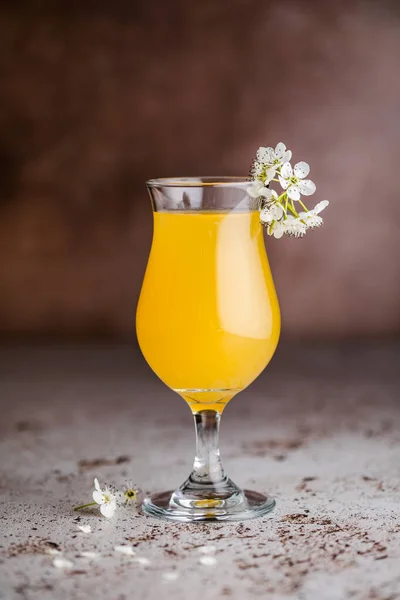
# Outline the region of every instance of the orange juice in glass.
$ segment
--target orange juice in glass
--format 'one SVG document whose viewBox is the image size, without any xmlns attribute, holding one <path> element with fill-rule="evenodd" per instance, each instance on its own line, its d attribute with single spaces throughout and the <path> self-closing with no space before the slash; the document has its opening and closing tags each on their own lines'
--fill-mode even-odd
<svg viewBox="0 0 400 600">
<path fill-rule="evenodd" d="M 277 346 L 280 330 L 280 312 L 266 253 L 256 201 L 246 193 L 250 183 L 243 178 L 204 178 L 150 180 L 148 185 L 154 212 L 154 236 L 137 310 L 137 333 L 140 346 L 146 361 L 164 383 L 183 397 L 194 414 L 197 438 L 197 449 L 193 471 L 186 482 L 176 491 L 155 494 L 144 501 L 143 509 L 147 514 L 177 521 L 210 520 L 242 520 L 264 514 L 273 508 L 275 501 L 259 493 L 239 489 L 224 473 L 219 456 L 218 435 L 220 416 L 229 400 L 253 381 L 268 364 Z"/>
</svg>

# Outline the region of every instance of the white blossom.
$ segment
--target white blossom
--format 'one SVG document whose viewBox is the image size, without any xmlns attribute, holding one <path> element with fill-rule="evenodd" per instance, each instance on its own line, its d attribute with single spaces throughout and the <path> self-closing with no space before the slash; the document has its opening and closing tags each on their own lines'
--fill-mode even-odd
<svg viewBox="0 0 400 600">
<path fill-rule="evenodd" d="M 114 489 L 106 485 L 102 491 L 99 484 L 97 477 L 94 480 L 95 489 L 92 495 L 95 502 L 100 505 L 100 511 L 103 516 L 107 518 L 111 518 L 114 514 L 117 507 L 117 497 Z"/>
<path fill-rule="evenodd" d="M 269 200 L 278 195 L 274 191 L 265 186 L 261 181 L 255 180 L 252 184 L 247 190 L 248 195 L 254 198 L 262 197 Z"/>
<path fill-rule="evenodd" d="M 139 489 L 136 485 L 135 486 L 131 480 L 125 482 L 122 493 L 122 500 L 125 505 L 132 505 L 136 506 Z"/>
<path fill-rule="evenodd" d="M 92 531 L 91 525 L 87 524 L 88 525 L 78 525 L 77 528 L 84 533 L 91 533 Z"/>
<path fill-rule="evenodd" d="M 274 221 L 279 221 L 282 217 L 284 213 L 283 209 L 280 204 L 273 204 L 263 208 L 260 213 L 260 219 L 263 223 L 268 224 L 272 223 Z"/>
<path fill-rule="evenodd" d="M 284 222 L 284 233 L 285 233 L 291 236 L 297 237 L 301 237 L 306 234 L 307 228 L 307 224 L 303 223 L 302 219 L 289 215 Z"/>
<path fill-rule="evenodd" d="M 320 212 L 326 208 L 329 204 L 328 200 L 324 200 L 319 203 L 311 210 L 307 212 L 300 212 L 299 217 L 306 223 L 307 227 L 311 228 L 320 227 L 323 223 L 323 219 L 319 216 L 318 216 Z"/>
<path fill-rule="evenodd" d="M 306 196 L 311 195 L 315 192 L 316 186 L 311 180 L 305 178 L 309 174 L 310 168 L 306 162 L 300 162 L 295 165 L 293 169 L 290 163 L 286 162 L 282 167 L 279 176 L 279 180 L 282 187 L 286 191 L 289 198 L 293 200 L 300 200 L 301 194 Z"/>
<path fill-rule="evenodd" d="M 275 177 L 277 169 L 287 162 L 291 161 L 292 154 L 291 150 L 287 150 L 285 144 L 279 142 L 274 149 L 271 147 L 260 147 L 256 154 L 256 160 L 253 165 L 253 176 L 265 178 L 266 183 L 268 183 Z"/>
</svg>

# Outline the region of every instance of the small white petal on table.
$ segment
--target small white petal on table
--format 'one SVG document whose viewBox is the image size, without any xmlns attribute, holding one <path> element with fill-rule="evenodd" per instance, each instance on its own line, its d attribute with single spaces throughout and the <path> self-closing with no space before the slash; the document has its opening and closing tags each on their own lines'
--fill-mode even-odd
<svg viewBox="0 0 400 600">
<path fill-rule="evenodd" d="M 77 528 L 84 533 L 91 533 L 92 531 L 92 529 L 90 525 L 78 525 Z"/>
<path fill-rule="evenodd" d="M 294 166 L 294 175 L 300 179 L 304 179 L 309 174 L 310 170 L 310 167 L 307 162 L 301 161 Z"/>
<path fill-rule="evenodd" d="M 139 565 L 143 567 L 147 567 L 150 566 L 151 562 L 148 558 L 144 557 L 136 557 L 135 560 Z"/>
<path fill-rule="evenodd" d="M 198 552 L 199 552 L 206 555 L 215 554 L 216 550 L 216 546 L 212 545 L 208 545 L 204 546 L 198 547 Z"/>
<path fill-rule="evenodd" d="M 179 577 L 179 573 L 176 571 L 170 571 L 168 572 L 163 572 L 162 574 L 162 578 L 166 581 L 176 581 Z"/>
<path fill-rule="evenodd" d="M 129 556 L 135 556 L 136 554 L 132 547 L 127 545 L 120 545 L 114 547 L 114 551 Z"/>
<path fill-rule="evenodd" d="M 53 566 L 60 569 L 70 569 L 74 566 L 72 562 L 72 561 L 62 557 L 57 557 L 59 558 L 54 558 L 53 562 Z"/>
<path fill-rule="evenodd" d="M 217 564 L 217 560 L 214 556 L 208 555 L 204 555 L 206 556 L 202 556 L 199 560 L 200 563 L 205 566 L 214 566 Z"/>
<path fill-rule="evenodd" d="M 89 551 L 84 551 L 79 554 L 79 557 L 85 558 L 91 560 L 93 560 L 99 558 L 100 556 L 98 553 Z"/>
<path fill-rule="evenodd" d="M 62 555 L 62 551 L 58 550 L 54 548 L 48 548 L 46 551 L 46 553 L 53 556 L 57 556 Z"/>
</svg>

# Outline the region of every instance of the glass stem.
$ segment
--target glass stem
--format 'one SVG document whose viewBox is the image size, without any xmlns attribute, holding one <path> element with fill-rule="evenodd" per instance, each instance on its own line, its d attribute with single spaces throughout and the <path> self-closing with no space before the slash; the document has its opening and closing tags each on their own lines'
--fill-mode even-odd
<svg viewBox="0 0 400 600">
<path fill-rule="evenodd" d="M 203 410 L 194 414 L 196 434 L 196 456 L 194 462 L 193 471 L 190 478 L 193 482 L 205 484 L 216 484 L 225 482 L 226 478 L 224 472 L 221 462 L 219 447 L 219 433 L 220 415 L 217 411 L 211 410 Z"/>
</svg>

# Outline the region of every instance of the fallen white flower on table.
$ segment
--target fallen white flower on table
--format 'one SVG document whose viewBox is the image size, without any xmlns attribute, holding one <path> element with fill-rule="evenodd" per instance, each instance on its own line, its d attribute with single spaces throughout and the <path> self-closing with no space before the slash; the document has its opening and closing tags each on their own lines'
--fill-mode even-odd
<svg viewBox="0 0 400 600">
<path fill-rule="evenodd" d="M 215 566 L 217 563 L 217 559 L 213 556 L 209 555 L 205 555 L 205 556 L 200 557 L 199 561 L 202 565 L 207 566 Z"/>
<path fill-rule="evenodd" d="M 114 488 L 106 485 L 103 490 L 101 489 L 97 477 L 94 480 L 95 489 L 93 492 L 93 499 L 100 507 L 100 511 L 103 516 L 107 518 L 111 518 L 114 514 L 117 507 L 117 497 Z"/>
<path fill-rule="evenodd" d="M 179 577 L 179 573 L 176 571 L 168 571 L 162 573 L 162 578 L 166 581 L 170 582 L 171 581 L 176 581 Z"/>
<path fill-rule="evenodd" d="M 131 479 L 125 482 L 123 487 L 122 500 L 125 506 L 133 505 L 136 506 L 137 504 L 138 496 L 140 489 L 134 484 Z"/>
<path fill-rule="evenodd" d="M 206 555 L 215 554 L 216 550 L 216 546 L 212 545 L 206 545 L 204 546 L 198 547 L 198 552 L 199 552 Z"/>
<path fill-rule="evenodd" d="M 63 557 L 58 557 L 53 559 L 53 566 L 60 569 L 70 569 L 74 566 L 72 561 L 69 560 Z"/>
<path fill-rule="evenodd" d="M 137 553 L 133 550 L 132 546 L 124 545 L 119 545 L 114 547 L 114 551 L 125 555 L 128 556 L 135 556 L 136 554 Z"/>
<path fill-rule="evenodd" d="M 78 525 L 77 528 L 84 533 L 91 533 L 92 531 L 91 525 Z"/>
</svg>

